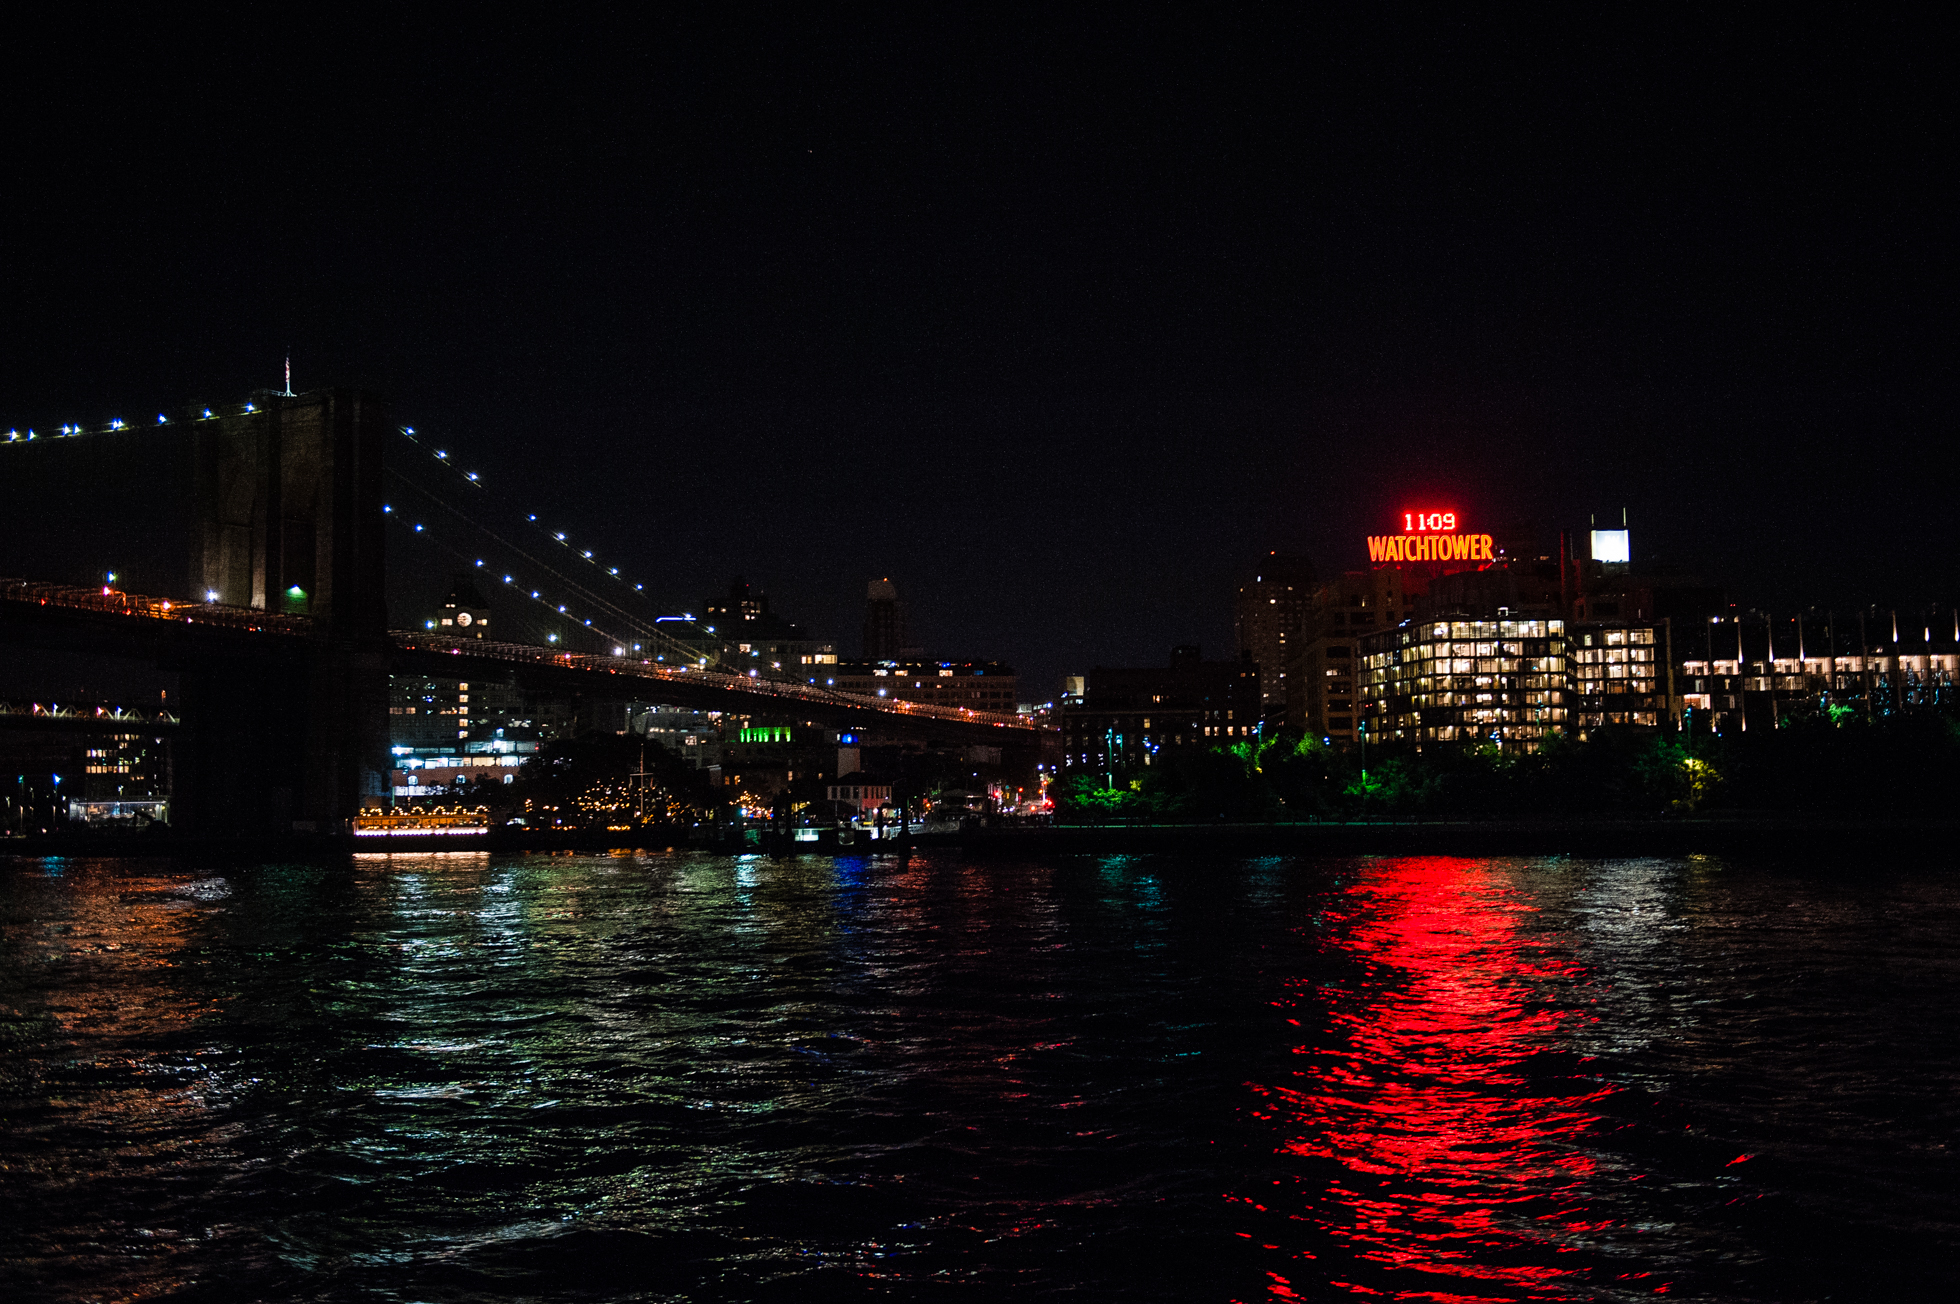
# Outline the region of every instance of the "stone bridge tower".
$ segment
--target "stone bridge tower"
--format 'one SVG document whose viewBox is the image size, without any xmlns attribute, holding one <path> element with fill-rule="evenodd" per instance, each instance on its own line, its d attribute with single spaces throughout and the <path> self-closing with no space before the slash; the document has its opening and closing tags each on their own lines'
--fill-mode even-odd
<svg viewBox="0 0 1960 1304">
<path fill-rule="evenodd" d="M 329 829 L 387 790 L 387 668 L 383 492 L 390 419 L 372 397 L 352 389 L 328 389 L 295 396 L 263 396 L 244 408 L 196 424 L 190 438 L 192 506 L 190 582 L 195 599 L 312 617 L 314 636 L 303 649 L 250 662 L 181 666 L 189 747 L 178 770 L 189 824 L 206 831 L 282 832 L 295 827 Z"/>
</svg>

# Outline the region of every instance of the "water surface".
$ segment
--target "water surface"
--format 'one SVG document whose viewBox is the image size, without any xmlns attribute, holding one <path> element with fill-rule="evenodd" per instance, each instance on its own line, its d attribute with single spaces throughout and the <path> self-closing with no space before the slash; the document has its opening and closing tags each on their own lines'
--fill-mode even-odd
<svg viewBox="0 0 1960 1304">
<path fill-rule="evenodd" d="M 1943 1297 L 1960 1237 L 1951 1147 L 1960 1110 L 1960 891 L 1942 866 L 1884 863 L 1800 866 L 1707 860 L 1078 858 L 969 862 L 954 854 L 858 859 L 456 854 L 259 865 L 159 860 L 0 860 L 0 1286 L 17 1299 L 569 1300 L 1088 1299 L 1902 1299 Z"/>
</svg>

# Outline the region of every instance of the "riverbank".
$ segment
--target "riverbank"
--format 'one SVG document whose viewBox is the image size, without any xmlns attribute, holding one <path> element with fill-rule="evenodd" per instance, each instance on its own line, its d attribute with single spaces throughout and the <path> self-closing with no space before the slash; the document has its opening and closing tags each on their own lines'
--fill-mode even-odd
<svg viewBox="0 0 1960 1304">
<path fill-rule="evenodd" d="M 747 851 L 781 856 L 886 854 L 909 849 L 954 849 L 975 856 L 1184 853 L 1317 856 L 1502 855 L 1664 856 L 1764 853 L 1807 857 L 1910 852 L 1960 860 L 1960 820 L 1808 820 L 1768 815 L 1701 819 L 1052 825 L 981 827 L 838 847 L 835 840 L 784 842 L 754 828 L 741 844 L 718 838 L 711 829 L 557 830 L 495 829 L 479 834 L 375 837 L 298 833 L 283 837 L 243 838 L 75 833 L 0 840 L 0 856 L 45 857 L 211 856 L 291 859 L 359 853 L 498 852 L 601 852 L 615 850 Z"/>
<path fill-rule="evenodd" d="M 982 828 L 949 838 L 918 838 L 915 845 L 956 844 L 973 854 L 1131 854 L 1199 851 L 1251 855 L 1465 855 L 1667 856 L 1769 852 L 1792 855 L 1848 855 L 1876 849 L 1960 855 L 1960 820 L 1809 820 L 1784 817 L 1733 817 L 1720 819 L 1550 820 L 1174 825 L 1064 825 L 1029 828 Z"/>
</svg>

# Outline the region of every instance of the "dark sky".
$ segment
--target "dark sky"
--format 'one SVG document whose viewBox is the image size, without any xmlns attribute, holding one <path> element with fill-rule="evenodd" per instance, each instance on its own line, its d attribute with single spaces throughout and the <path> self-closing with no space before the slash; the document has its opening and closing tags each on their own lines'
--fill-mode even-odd
<svg viewBox="0 0 1960 1304">
<path fill-rule="evenodd" d="M 892 26 L 867 14 L 763 26 L 591 25 L 567 10 L 521 28 L 377 27 L 75 33 L 17 52 L 8 80 L 0 430 L 228 399 L 273 383 L 290 344 L 298 383 L 375 386 L 403 417 L 686 609 L 742 572 L 783 610 L 855 651 L 864 581 L 894 577 L 934 655 L 1003 657 L 1023 668 L 1031 697 L 1090 664 L 1156 663 L 1176 641 L 1227 652 L 1231 583 L 1267 549 L 1308 552 L 1325 571 L 1363 565 L 1362 540 L 1414 505 L 1453 506 L 1473 522 L 1534 521 L 1547 533 L 1627 508 L 1638 552 L 1698 567 L 1750 604 L 1955 601 L 1951 245 L 1952 98 L 1938 31 L 1758 12 L 1649 22 L 1456 20 L 1342 28 L 1205 7 L 1175 26 L 1120 11 L 1067 23 L 994 9 Z"/>
</svg>

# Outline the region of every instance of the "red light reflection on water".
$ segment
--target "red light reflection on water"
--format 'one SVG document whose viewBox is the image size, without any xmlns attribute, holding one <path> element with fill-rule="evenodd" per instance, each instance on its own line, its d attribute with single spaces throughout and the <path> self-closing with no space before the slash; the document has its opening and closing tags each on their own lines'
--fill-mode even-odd
<svg viewBox="0 0 1960 1304">
<path fill-rule="evenodd" d="M 1229 1197 L 1314 1228 L 1324 1272 L 1368 1281 L 1320 1279 L 1352 1293 L 1408 1300 L 1458 1301 L 1558 1297 L 1574 1285 L 1576 1269 L 1551 1261 L 1605 1224 L 1587 1219 L 1586 1190 L 1595 1165 L 1582 1140 L 1599 1119 L 1589 1107 L 1609 1091 L 1563 1073 L 1533 1075 L 1526 1061 L 1557 1046 L 1561 1025 L 1576 1016 L 1550 990 L 1571 985 L 1572 968 L 1541 957 L 1519 926 L 1533 910 L 1508 886 L 1502 863 L 1431 858 L 1375 863 L 1350 892 L 1345 934 L 1336 945 L 1364 960 L 1364 976 L 1317 990 L 1302 983 L 1294 998 L 1295 1013 L 1323 1006 L 1326 1032 L 1294 1053 L 1307 1058 L 1289 1079 L 1253 1086 L 1264 1102 L 1257 1114 L 1282 1128 L 1281 1153 L 1340 1165 L 1304 1164 L 1291 1186 Z M 1271 1295 L 1295 1298 L 1299 1284 L 1274 1274 Z"/>
</svg>

